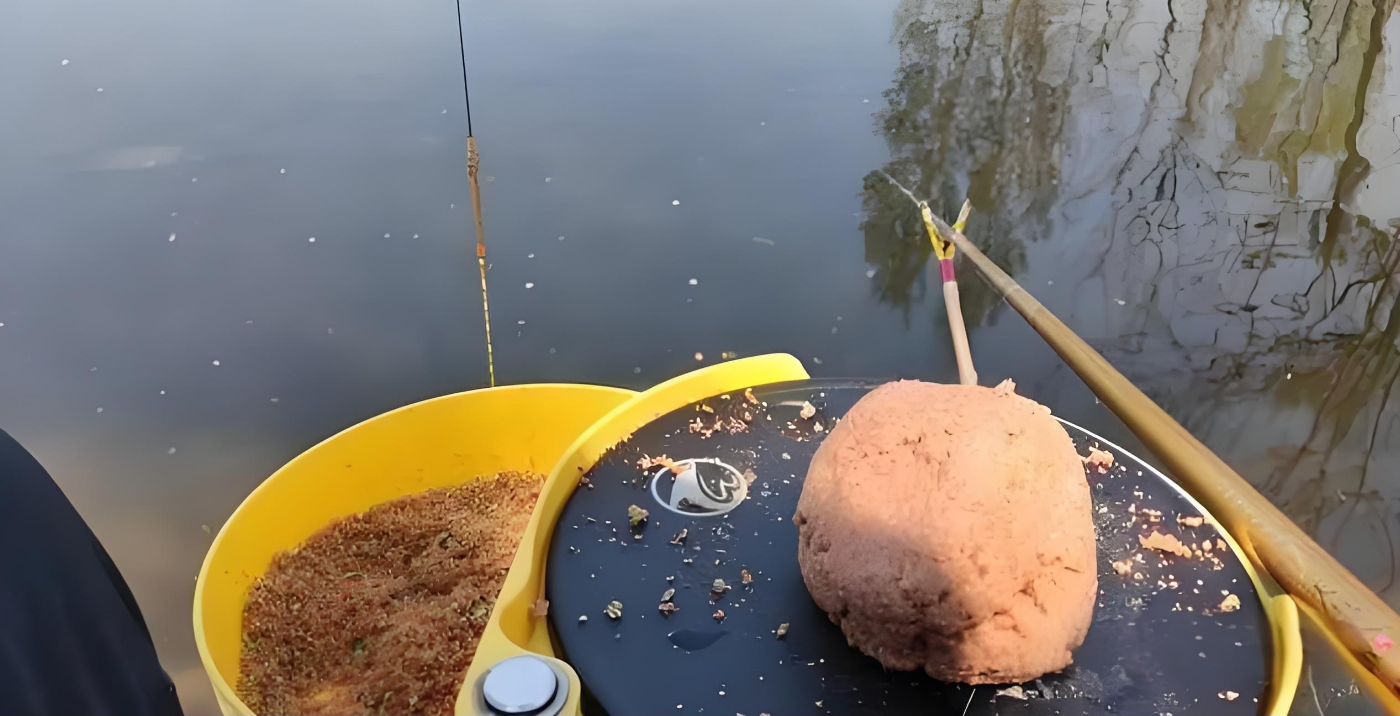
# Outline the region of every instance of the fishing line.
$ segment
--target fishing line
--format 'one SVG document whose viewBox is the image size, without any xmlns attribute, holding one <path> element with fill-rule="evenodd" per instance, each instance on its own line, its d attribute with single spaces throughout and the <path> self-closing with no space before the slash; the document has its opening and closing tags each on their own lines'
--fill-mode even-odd
<svg viewBox="0 0 1400 716">
<path fill-rule="evenodd" d="M 456 0 L 456 6 L 458 22 L 459 36 L 459 46 L 461 57 L 464 97 L 466 109 L 466 114 L 468 133 L 468 137 L 473 137 L 470 104 L 465 53 L 464 33 L 463 28 L 461 6 L 460 0 Z"/>
<path fill-rule="evenodd" d="M 478 175 L 480 160 L 473 133 L 471 115 L 464 37 L 461 8 L 461 0 L 456 0 L 464 96 L 467 126 L 467 167 L 477 241 L 476 252 L 479 268 L 488 363 L 489 385 L 495 387 L 493 346 L 492 344 L 487 279 L 486 249 Z"/>
</svg>

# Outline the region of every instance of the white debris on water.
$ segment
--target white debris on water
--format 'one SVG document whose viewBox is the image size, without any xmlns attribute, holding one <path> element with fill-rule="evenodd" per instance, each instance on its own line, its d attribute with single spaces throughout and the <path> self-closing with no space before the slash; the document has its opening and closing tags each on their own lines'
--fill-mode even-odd
<svg viewBox="0 0 1400 716">
<path fill-rule="evenodd" d="M 315 243 L 316 239 L 314 236 L 313 237 L 309 237 L 308 242 L 311 243 Z"/>
<path fill-rule="evenodd" d="M 517 321 L 518 325 L 525 325 L 526 323 L 526 321 L 522 319 Z"/>
<path fill-rule="evenodd" d="M 64 58 L 61 62 L 61 66 L 65 66 L 69 64 L 69 60 Z"/>
<path fill-rule="evenodd" d="M 1126 305 L 1126 301 L 1121 299 L 1114 299 L 1115 303 L 1116 303 L 1120 306 L 1122 306 Z"/>
<path fill-rule="evenodd" d="M 771 246 L 775 245 L 775 242 L 773 240 L 761 237 L 753 237 L 753 241 L 757 243 L 765 244 Z"/>
<path fill-rule="evenodd" d="M 529 255 L 528 253 L 527 259 L 532 259 L 536 256 L 535 255 L 534 253 L 530 253 Z"/>
<path fill-rule="evenodd" d="M 286 170 L 285 168 L 281 168 L 279 172 L 279 173 L 284 175 L 286 174 Z"/>
<path fill-rule="evenodd" d="M 563 241 L 565 240 L 565 236 L 562 235 L 558 237 L 558 241 Z"/>
<path fill-rule="evenodd" d="M 385 233 L 384 236 L 384 238 L 391 238 L 391 234 L 389 233 Z"/>
<path fill-rule="evenodd" d="M 866 271 L 866 278 L 874 278 L 877 272 L 875 268 L 871 268 Z"/>
<path fill-rule="evenodd" d="M 549 183 L 552 182 L 552 178 L 550 177 L 545 177 L 544 179 L 545 183 Z"/>
<path fill-rule="evenodd" d="M 177 237 L 176 233 L 171 232 L 173 233 L 170 233 L 168 238 L 168 242 L 173 242 L 175 241 Z"/>
<path fill-rule="evenodd" d="M 677 199 L 671 202 L 673 206 L 676 206 L 680 205 L 680 201 Z"/>
<path fill-rule="evenodd" d="M 98 87 L 97 89 L 96 87 L 96 92 L 100 93 L 104 92 L 104 88 L 100 87 Z"/>
<path fill-rule="evenodd" d="M 166 391 L 162 389 L 159 392 L 160 395 L 165 395 L 166 393 Z"/>
<path fill-rule="evenodd" d="M 196 183 L 198 182 L 198 178 L 196 177 L 192 177 L 191 180 L 192 183 Z"/>
<path fill-rule="evenodd" d="M 698 285 L 698 279 L 694 278 L 692 278 L 688 280 L 689 285 L 693 286 Z"/>
<path fill-rule="evenodd" d="M 642 369 L 639 367 L 634 367 L 633 371 L 635 375 L 636 374 L 640 374 Z"/>
<path fill-rule="evenodd" d="M 536 285 L 532 282 L 526 282 L 525 284 L 525 288 L 527 289 L 531 289 Z"/>
<path fill-rule="evenodd" d="M 863 99 L 863 103 L 869 103 L 869 99 Z"/>
<path fill-rule="evenodd" d="M 217 359 L 212 361 L 212 365 L 216 367 L 220 366 L 221 362 Z"/>
<path fill-rule="evenodd" d="M 172 455 L 176 454 L 177 450 L 175 447 L 170 447 L 167 451 L 167 455 Z"/>
<path fill-rule="evenodd" d="M 702 352 L 697 351 L 694 355 L 694 359 L 697 361 L 703 361 L 704 357 Z"/>
<path fill-rule="evenodd" d="M 766 126 L 766 121 L 760 121 L 760 126 Z"/>
<path fill-rule="evenodd" d="M 420 235 L 415 233 L 413 236 L 414 239 L 418 239 Z"/>
<path fill-rule="evenodd" d="M 441 110 L 441 114 L 447 114 L 448 110 L 444 108 L 444 109 Z"/>
<path fill-rule="evenodd" d="M 280 399 L 276 397 L 272 397 L 274 398 L 270 398 L 270 402 L 275 403 L 279 403 Z"/>
</svg>

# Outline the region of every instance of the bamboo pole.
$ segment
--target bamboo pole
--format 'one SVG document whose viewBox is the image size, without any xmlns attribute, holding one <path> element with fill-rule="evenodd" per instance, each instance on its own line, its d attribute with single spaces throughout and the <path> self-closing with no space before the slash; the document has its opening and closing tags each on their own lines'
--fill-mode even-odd
<svg viewBox="0 0 1400 716">
<path fill-rule="evenodd" d="M 1015 308 L 1095 393 L 1162 462 L 1177 481 L 1196 497 L 1235 538 L 1247 554 L 1292 596 L 1322 614 L 1330 631 L 1341 641 L 1360 664 L 1378 676 L 1393 693 L 1400 693 L 1400 653 L 1393 640 L 1400 639 L 1400 616 L 1223 461 L 1143 393 L 986 256 L 959 231 L 955 231 L 936 215 L 932 215 L 936 228 L 966 254 L 983 278 Z"/>
</svg>

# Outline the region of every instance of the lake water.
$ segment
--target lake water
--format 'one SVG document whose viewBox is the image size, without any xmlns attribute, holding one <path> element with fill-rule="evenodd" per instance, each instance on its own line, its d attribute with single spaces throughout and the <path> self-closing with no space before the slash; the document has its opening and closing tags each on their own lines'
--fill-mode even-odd
<svg viewBox="0 0 1400 716">
<path fill-rule="evenodd" d="M 976 207 L 968 233 L 1024 285 L 1387 598 L 1400 605 L 1395 573 L 1400 437 L 1390 392 L 1400 371 L 1395 273 L 1400 256 L 1400 17 L 1392 0 L 1107 1 L 1099 6 L 1058 0 L 488 1 L 463 5 L 476 135 L 480 145 L 498 381 L 581 381 L 640 388 L 728 356 L 790 351 L 815 375 L 955 379 L 941 296 L 909 206 L 871 173 L 883 169 L 951 215 L 966 195 Z M 193 581 L 213 532 L 260 479 L 323 436 L 398 405 L 488 382 L 464 159 L 465 123 L 454 7 L 444 0 L 93 4 L 63 0 L 16 0 L 0 13 L 0 424 L 40 457 L 101 537 L 140 599 L 163 659 L 191 713 L 214 709 L 188 626 Z M 1008 378 L 1065 417 L 1131 443 L 1117 423 L 1034 333 L 965 269 L 962 290 L 982 382 Z M 1344 679 L 1300 696 L 1299 713 L 1357 707 Z"/>
</svg>

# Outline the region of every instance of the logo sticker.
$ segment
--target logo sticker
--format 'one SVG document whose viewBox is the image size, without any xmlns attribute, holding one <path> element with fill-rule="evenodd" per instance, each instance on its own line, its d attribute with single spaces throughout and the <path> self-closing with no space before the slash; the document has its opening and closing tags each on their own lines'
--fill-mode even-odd
<svg viewBox="0 0 1400 716">
<path fill-rule="evenodd" d="M 677 460 L 677 464 L 686 466 L 683 472 L 671 479 L 673 474 L 668 468 L 660 467 L 651 478 L 651 494 L 658 503 L 672 512 L 689 516 L 715 516 L 727 513 L 737 507 L 747 497 L 747 483 L 742 474 L 735 468 L 717 459 L 703 459 Z"/>
</svg>

